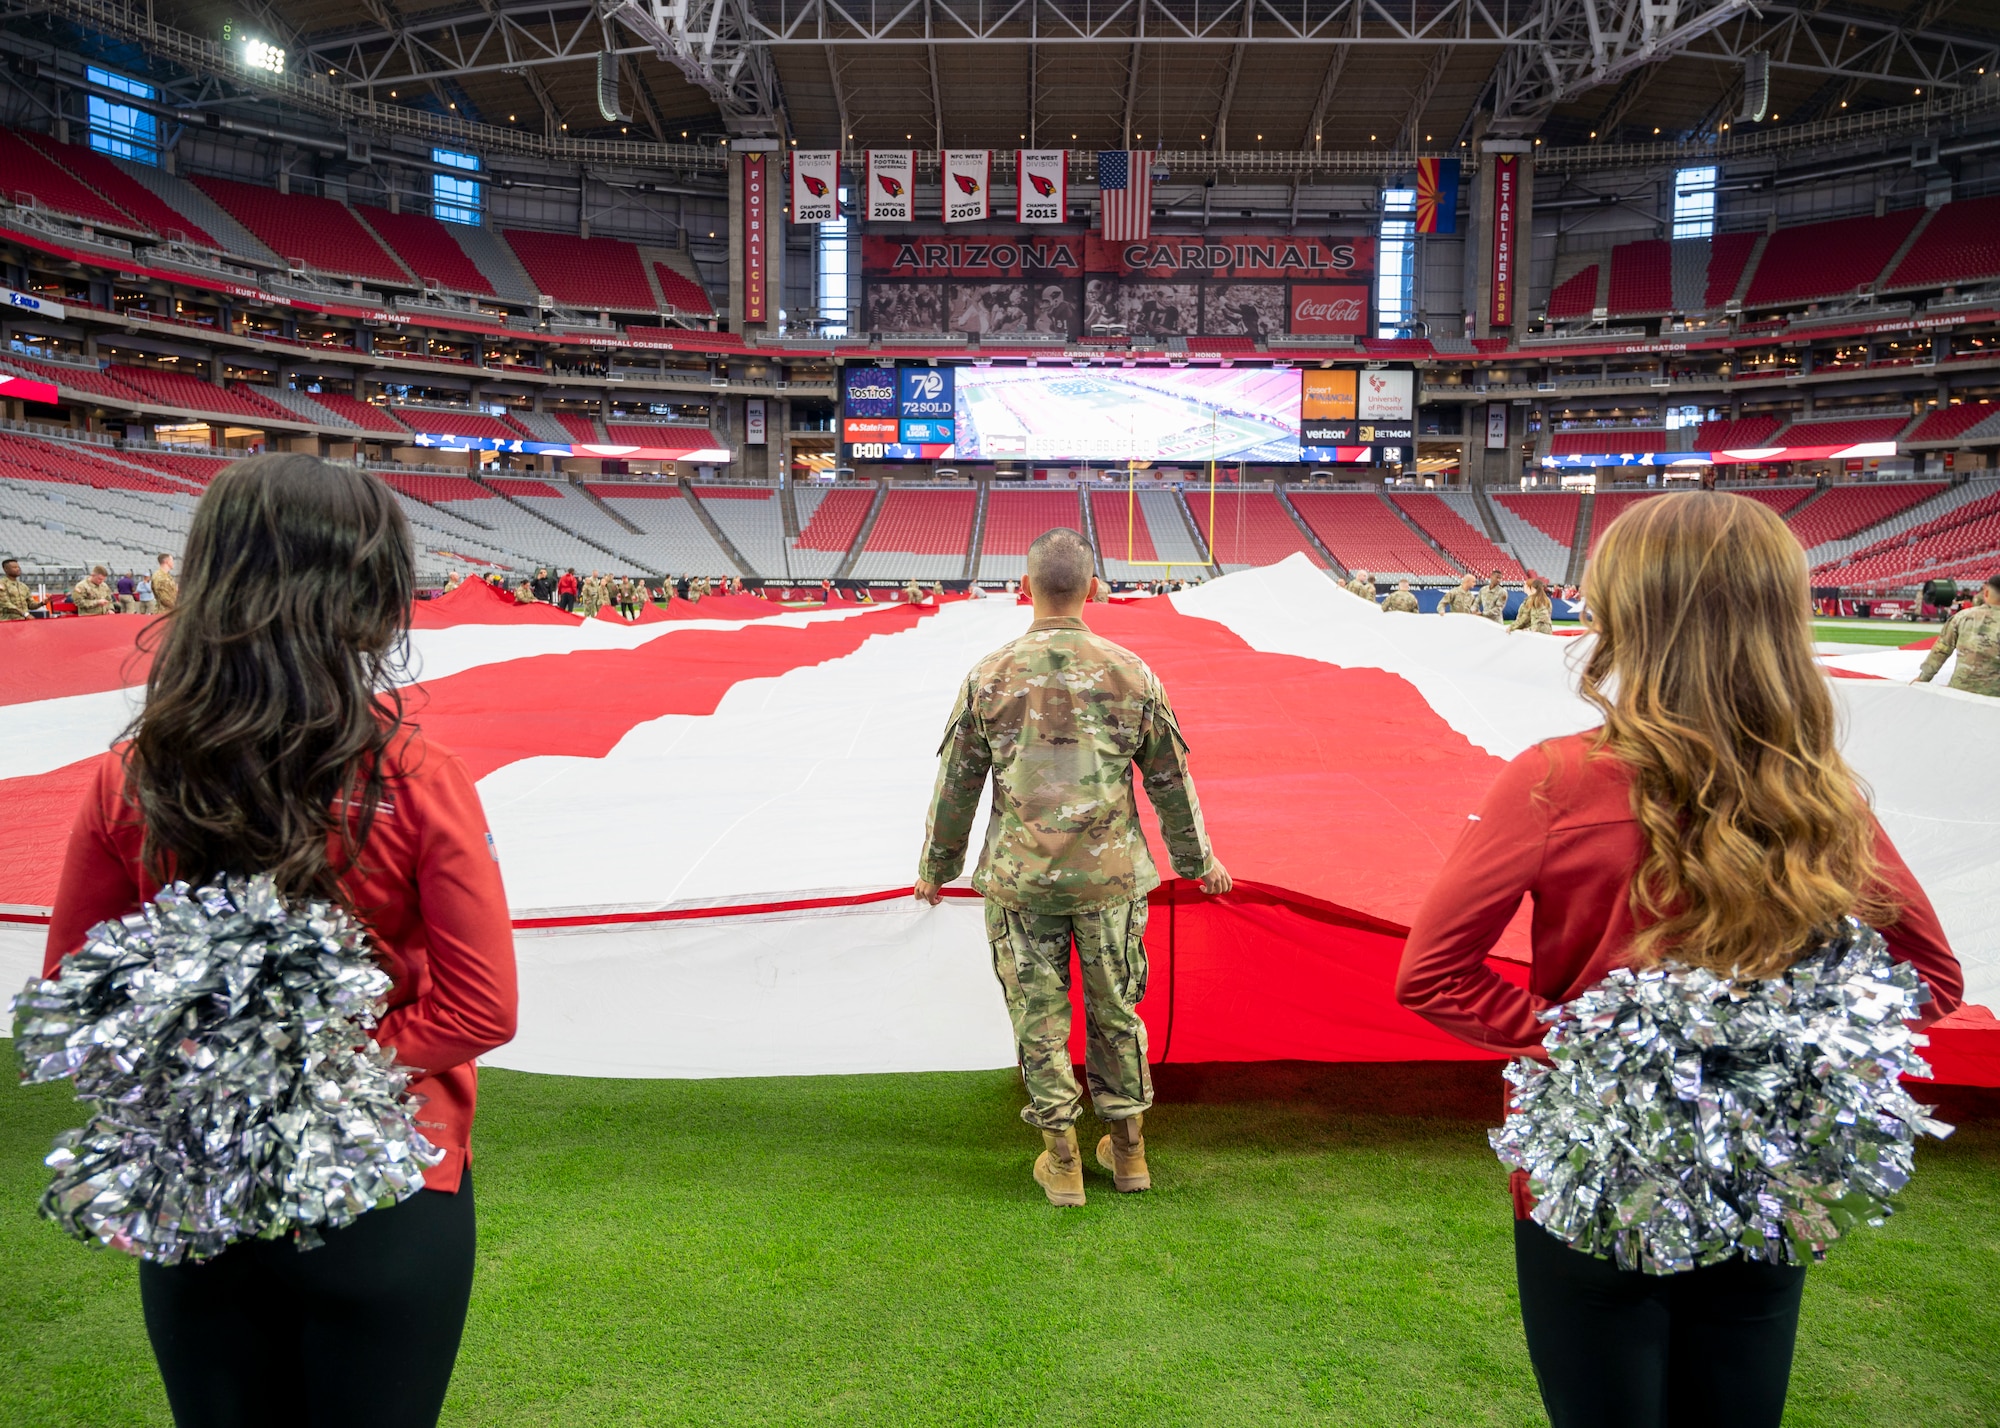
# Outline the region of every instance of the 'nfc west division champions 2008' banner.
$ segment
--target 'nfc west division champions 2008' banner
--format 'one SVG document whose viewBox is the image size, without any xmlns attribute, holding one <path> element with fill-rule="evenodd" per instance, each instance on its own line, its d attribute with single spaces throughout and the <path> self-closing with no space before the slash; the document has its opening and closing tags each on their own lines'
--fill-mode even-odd
<svg viewBox="0 0 2000 1428">
<path fill-rule="evenodd" d="M 1094 236 L 934 235 L 867 236 L 863 241 L 863 328 L 883 332 L 1041 332 L 1074 337 L 1117 329 L 1133 336 L 1222 335 L 1262 338 L 1285 333 L 1321 336 L 1364 335 L 1368 329 L 1370 284 L 1376 260 L 1373 237 L 1241 236 L 1205 240 L 1166 238 L 1119 244 Z"/>
<path fill-rule="evenodd" d="M 947 367 L 849 367 L 843 369 L 842 441 L 849 449 L 849 459 L 876 460 L 949 459 L 953 454 L 956 401 L 954 369 Z"/>
</svg>

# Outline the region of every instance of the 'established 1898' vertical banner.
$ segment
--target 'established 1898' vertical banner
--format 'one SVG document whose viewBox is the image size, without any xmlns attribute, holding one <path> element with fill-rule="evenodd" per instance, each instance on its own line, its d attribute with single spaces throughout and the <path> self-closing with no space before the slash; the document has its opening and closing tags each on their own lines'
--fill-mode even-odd
<svg viewBox="0 0 2000 1428">
<path fill-rule="evenodd" d="M 809 151 L 800 149 L 791 151 L 792 168 L 791 217 L 794 224 L 835 222 L 841 217 L 839 197 L 839 151 Z"/>
<path fill-rule="evenodd" d="M 1519 196 L 1519 159 L 1513 155 L 1499 155 L 1495 157 L 1494 174 L 1491 298 L 1490 326 L 1509 327 L 1514 321 L 1512 299 L 1515 276 L 1517 211 Z"/>
<path fill-rule="evenodd" d="M 743 305 L 742 320 L 746 323 L 766 322 L 766 229 L 768 170 L 765 155 L 752 153 L 743 157 Z"/>
</svg>

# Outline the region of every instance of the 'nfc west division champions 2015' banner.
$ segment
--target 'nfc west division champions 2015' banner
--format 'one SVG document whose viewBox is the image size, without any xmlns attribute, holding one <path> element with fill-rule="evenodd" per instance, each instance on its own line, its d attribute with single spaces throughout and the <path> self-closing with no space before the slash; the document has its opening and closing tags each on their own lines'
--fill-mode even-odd
<svg viewBox="0 0 2000 1428">
<path fill-rule="evenodd" d="M 1076 337 L 1095 331 L 1121 330 L 1133 336 L 1226 335 L 1262 338 L 1285 333 L 1321 336 L 1364 335 L 1368 329 L 1370 284 L 1376 262 L 1373 237 L 1239 236 L 1210 240 L 1174 239 L 1115 244 L 1096 236 L 933 235 L 866 236 L 863 241 L 863 329 L 888 332 L 1041 332 Z"/>
<path fill-rule="evenodd" d="M 906 460 L 951 458 L 953 452 L 956 398 L 954 369 L 947 367 L 848 367 L 843 370 L 842 439 L 851 460 Z"/>
</svg>

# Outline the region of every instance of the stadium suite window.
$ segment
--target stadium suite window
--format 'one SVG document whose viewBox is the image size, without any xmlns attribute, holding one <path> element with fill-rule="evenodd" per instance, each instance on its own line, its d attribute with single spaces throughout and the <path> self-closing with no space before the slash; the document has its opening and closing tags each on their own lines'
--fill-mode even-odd
<svg viewBox="0 0 2000 1428">
<path fill-rule="evenodd" d="M 816 270 L 818 290 L 818 313 L 821 336 L 844 337 L 848 335 L 849 290 L 849 221 L 844 217 L 836 221 L 818 225 L 816 241 Z M 848 189 L 839 190 L 840 211 L 845 212 L 848 199 Z"/>
<path fill-rule="evenodd" d="M 1718 169 L 1712 165 L 1682 169 L 1677 172 L 1674 203 L 1673 239 L 1709 238 L 1713 236 Z"/>
<path fill-rule="evenodd" d="M 433 175 L 433 211 L 436 219 L 478 227 L 482 221 L 482 183 L 477 179 L 440 172 Z M 481 162 L 477 156 L 441 149 L 433 149 L 433 162 L 473 174 L 480 172 Z"/>
<path fill-rule="evenodd" d="M 1416 192 L 1412 189 L 1391 189 L 1382 191 L 1377 304 L 1378 337 L 1389 338 L 1408 334 L 1408 325 L 1414 316 L 1415 228 Z"/>
<path fill-rule="evenodd" d="M 161 163 L 157 118 L 150 112 L 93 94 L 87 100 L 90 148 L 106 154 L 156 167 Z M 155 87 L 115 72 L 88 65 L 85 74 L 90 84 L 147 101 L 157 98 Z"/>
</svg>

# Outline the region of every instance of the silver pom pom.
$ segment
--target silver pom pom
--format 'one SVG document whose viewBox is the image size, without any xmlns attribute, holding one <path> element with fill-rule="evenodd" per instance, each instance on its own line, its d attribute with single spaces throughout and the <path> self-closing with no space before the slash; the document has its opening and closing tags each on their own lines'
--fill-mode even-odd
<svg viewBox="0 0 2000 1428">
<path fill-rule="evenodd" d="M 1837 936 L 1775 979 L 1739 981 L 1676 965 L 1643 972 L 1620 969 L 1581 996 L 1547 1012 L 1549 1064 L 1524 1059 L 1507 1068 L 1516 1107 L 1490 1141 L 1503 1163 L 1528 1171 L 1537 1201 L 1532 1218 L 1574 1248 L 1656 1275 L 1680 1272 L 1737 1256 L 1780 1264 L 1822 1259 L 1829 1244 L 1861 1224 L 1880 1225 L 1911 1174 L 1915 1136 L 1951 1132 L 1911 1098 L 1899 1078 L 1930 1075 L 1917 1049 L 1928 1041 L 1904 1025 L 1930 997 L 1911 966 L 1893 961 L 1879 933 L 1850 918 Z"/>
<path fill-rule="evenodd" d="M 194 891 L 175 883 L 135 914 L 96 926 L 51 979 L 31 981 L 14 1000 L 17 1048 L 29 1083 L 69 1077 L 97 1110 L 85 1127 L 61 1135 L 46 1162 L 55 1172 L 40 1208 L 72 1234 L 163 1264 L 211 1257 L 239 1240 L 293 1235 L 303 1248 L 320 1244 L 319 1229 L 346 1225 L 370 1208 L 400 1202 L 423 1188 L 422 1170 L 444 1159 L 413 1125 L 408 1072 L 370 1038 L 391 983 L 369 952 L 365 930 L 342 909 L 319 903 L 288 907 L 267 875 Z"/>
</svg>

